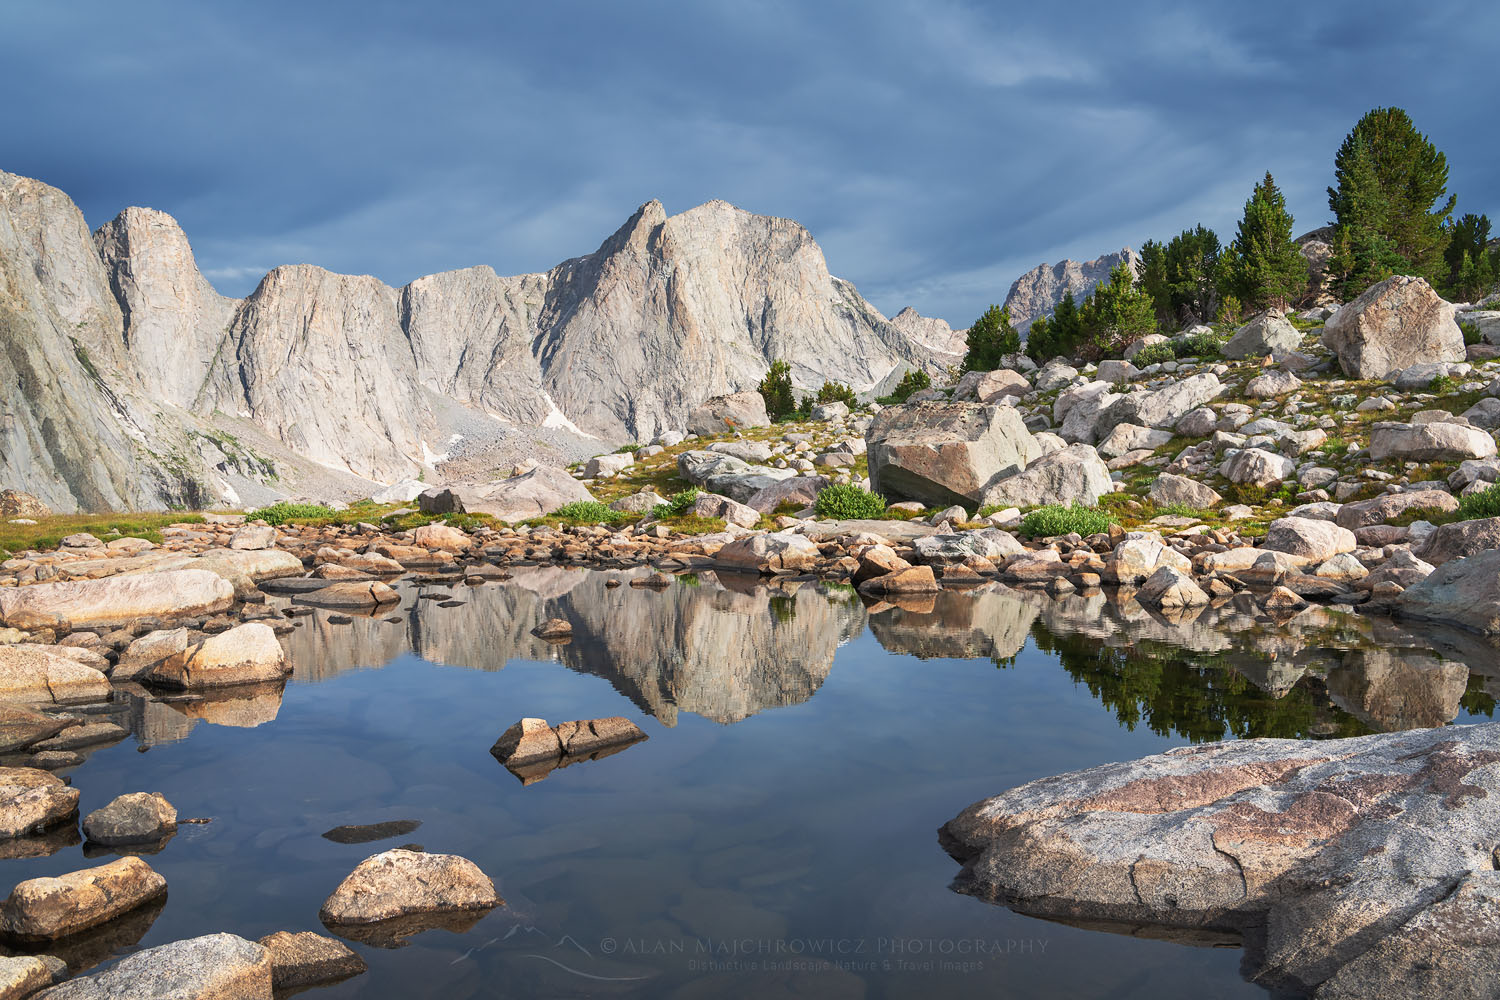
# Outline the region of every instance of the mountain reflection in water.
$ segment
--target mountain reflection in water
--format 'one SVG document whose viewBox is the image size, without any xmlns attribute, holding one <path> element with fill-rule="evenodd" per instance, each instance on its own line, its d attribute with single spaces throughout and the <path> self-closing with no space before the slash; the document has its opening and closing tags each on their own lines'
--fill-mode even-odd
<svg viewBox="0 0 1500 1000">
<path fill-rule="evenodd" d="M 769 581 L 710 573 L 680 577 L 667 589 L 628 586 L 636 574 L 522 567 L 506 582 L 400 584 L 401 604 L 337 625 L 324 610 L 305 616 L 285 639 L 296 682 L 319 682 L 348 670 L 381 666 L 408 652 L 443 665 L 493 671 L 512 660 L 555 661 L 574 671 L 599 676 L 667 727 L 684 711 L 725 724 L 813 698 L 829 674 L 837 647 L 868 630 L 886 650 L 922 658 L 987 659 L 1005 669 L 1029 641 L 1092 693 L 1122 724 L 1197 742 L 1236 737 L 1329 737 L 1448 724 L 1461 710 L 1491 716 L 1500 654 L 1483 640 L 1458 633 L 1412 632 L 1391 623 L 1317 607 L 1274 621 L 1249 603 L 1232 602 L 1171 617 L 1146 609 L 1127 596 L 1098 594 L 1058 598 L 993 583 L 969 590 L 946 591 L 912 606 L 865 605 L 850 588 L 807 581 Z M 282 687 L 271 684 L 163 700 L 134 687 L 122 722 L 145 744 L 184 738 L 196 723 L 250 727 L 275 719 Z M 564 618 L 574 626 L 571 642 L 549 644 L 530 631 L 549 618 Z"/>
</svg>

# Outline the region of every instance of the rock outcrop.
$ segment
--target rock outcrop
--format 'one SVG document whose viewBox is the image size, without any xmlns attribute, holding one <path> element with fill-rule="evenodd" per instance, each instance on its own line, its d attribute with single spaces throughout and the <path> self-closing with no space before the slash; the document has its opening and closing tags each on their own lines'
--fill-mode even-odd
<svg viewBox="0 0 1500 1000">
<path fill-rule="evenodd" d="M 1326 324 L 1321 341 L 1334 352 L 1343 371 L 1350 377 L 1364 379 L 1381 378 L 1416 364 L 1464 361 L 1465 355 L 1463 336 L 1454 318 L 1454 306 L 1442 300 L 1424 279 L 1398 275 L 1373 285 L 1353 301 L 1340 308 Z"/>
<path fill-rule="evenodd" d="M 1488 724 L 1327 741 L 1255 740 L 1201 745 L 1036 781 L 971 806 L 944 826 L 939 839 L 963 867 L 955 889 L 1035 916 L 1160 936 L 1242 935 L 1246 949 L 1244 975 L 1263 987 L 1326 998 L 1397 994 L 1409 997 L 1484 996 L 1500 988 L 1500 968 L 1492 959 L 1500 934 L 1494 915 L 1500 888 L 1493 860 L 1500 807 L 1500 725 Z"/>
<path fill-rule="evenodd" d="M 971 403 L 926 402 L 887 408 L 878 414 L 866 434 L 868 461 L 873 489 L 889 497 L 919 501 L 936 507 L 954 504 L 976 506 L 983 501 L 986 489 L 995 481 L 1022 471 L 1043 452 L 1015 408 Z"/>
</svg>

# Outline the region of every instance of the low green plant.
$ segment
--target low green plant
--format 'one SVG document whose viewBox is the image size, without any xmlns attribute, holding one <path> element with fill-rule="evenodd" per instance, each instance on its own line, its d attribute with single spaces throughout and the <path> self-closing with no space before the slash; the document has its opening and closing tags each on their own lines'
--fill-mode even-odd
<svg viewBox="0 0 1500 1000">
<path fill-rule="evenodd" d="M 1468 494 L 1459 498 L 1458 519 L 1467 520 L 1500 516 L 1500 483 L 1495 483 L 1483 489 Z"/>
<path fill-rule="evenodd" d="M 823 404 L 833 402 L 843 402 L 851 409 L 855 408 L 857 404 L 856 394 L 850 386 L 832 381 L 825 381 L 816 394 L 815 404 Z"/>
<path fill-rule="evenodd" d="M 1069 506 L 1050 505 L 1035 509 L 1024 516 L 1020 528 L 1021 533 L 1031 537 L 1051 537 L 1075 533 L 1086 536 L 1107 531 L 1118 519 L 1113 515 L 1101 509 L 1075 503 Z"/>
<path fill-rule="evenodd" d="M 1202 359 L 1214 358 L 1219 355 L 1223 342 L 1218 335 L 1210 331 L 1201 331 L 1194 334 L 1187 335 L 1173 344 L 1175 358 L 1195 357 Z"/>
<path fill-rule="evenodd" d="M 294 520 L 332 518 L 337 517 L 338 512 L 328 507 L 316 504 L 287 503 L 283 501 L 254 511 L 249 518 L 264 520 L 267 524 L 279 526 Z"/>
<path fill-rule="evenodd" d="M 650 513 L 651 518 L 659 520 L 684 517 L 692 509 L 700 491 L 694 486 L 672 495 L 665 503 L 655 505 Z"/>
<path fill-rule="evenodd" d="M 615 510 L 597 501 L 574 501 L 555 510 L 549 517 L 585 523 L 615 523 L 632 518 L 629 513 Z"/>
<path fill-rule="evenodd" d="M 865 490 L 853 484 L 832 484 L 819 491 L 815 500 L 814 507 L 819 516 L 841 520 L 878 518 L 885 513 L 888 504 L 883 496 Z"/>
<path fill-rule="evenodd" d="M 1143 368 L 1149 365 L 1159 363 L 1176 360 L 1177 356 L 1170 342 L 1161 342 L 1145 346 L 1138 351 L 1132 361 L 1138 368 Z"/>
<path fill-rule="evenodd" d="M 1483 342 L 1478 325 L 1472 322 L 1464 322 L 1459 324 L 1463 336 L 1463 340 L 1466 346 L 1472 346 L 1477 345 Z"/>
<path fill-rule="evenodd" d="M 1446 395 L 1456 390 L 1458 386 L 1457 382 L 1453 377 L 1443 374 L 1435 377 L 1428 386 L 1428 391 L 1437 395 Z"/>
</svg>

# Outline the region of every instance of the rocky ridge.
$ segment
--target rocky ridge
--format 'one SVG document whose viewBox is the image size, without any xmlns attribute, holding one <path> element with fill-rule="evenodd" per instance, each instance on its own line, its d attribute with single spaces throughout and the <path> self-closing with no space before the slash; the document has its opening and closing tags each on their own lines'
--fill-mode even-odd
<svg viewBox="0 0 1500 1000">
<path fill-rule="evenodd" d="M 1013 326 L 1024 335 L 1036 318 L 1050 314 L 1070 290 L 1078 304 L 1100 283 L 1108 280 L 1111 269 L 1123 262 L 1128 263 L 1134 271 L 1139 269 L 1139 257 L 1133 249 L 1127 247 L 1117 252 L 1104 254 L 1091 260 L 1079 262 L 1068 259 L 1052 264 L 1040 264 L 1015 280 L 1008 291 L 1004 304 L 1009 310 Z"/>
</svg>

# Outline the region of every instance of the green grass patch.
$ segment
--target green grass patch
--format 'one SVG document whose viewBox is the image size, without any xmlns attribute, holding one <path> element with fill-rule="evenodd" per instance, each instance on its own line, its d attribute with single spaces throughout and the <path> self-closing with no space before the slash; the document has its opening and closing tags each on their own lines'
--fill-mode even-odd
<svg viewBox="0 0 1500 1000">
<path fill-rule="evenodd" d="M 1075 533 L 1085 536 L 1107 531 L 1111 525 L 1118 522 L 1118 517 L 1104 510 L 1075 503 L 1071 506 L 1048 505 L 1027 513 L 1022 520 L 1020 532 L 1030 537 L 1051 537 Z"/>
<path fill-rule="evenodd" d="M 1474 492 L 1459 498 L 1458 520 L 1467 520 L 1500 516 L 1500 482 Z"/>
<path fill-rule="evenodd" d="M 122 537 L 142 538 L 159 545 L 162 541 L 161 528 L 174 524 L 202 524 L 202 515 L 173 512 L 152 513 L 52 515 L 38 519 L 35 525 L 12 524 L 7 521 L 0 521 L 0 550 L 7 558 L 11 553 L 27 550 L 43 551 L 57 548 L 64 537 L 85 531 L 107 541 Z"/>
<path fill-rule="evenodd" d="M 693 507 L 700 492 L 695 486 L 674 494 L 664 503 L 655 505 L 651 512 L 651 517 L 660 520 L 685 517 Z"/>
</svg>

